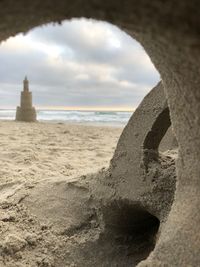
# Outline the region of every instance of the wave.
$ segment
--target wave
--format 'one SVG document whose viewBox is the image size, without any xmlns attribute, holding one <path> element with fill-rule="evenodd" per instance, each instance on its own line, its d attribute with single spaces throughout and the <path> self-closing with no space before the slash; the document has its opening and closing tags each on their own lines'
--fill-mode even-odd
<svg viewBox="0 0 200 267">
<path fill-rule="evenodd" d="M 95 115 L 113 115 L 118 113 L 114 111 L 95 111 Z"/>
<path fill-rule="evenodd" d="M 38 110 L 37 113 L 37 119 L 40 121 L 54 121 L 63 122 L 92 123 L 118 124 L 122 124 L 125 125 L 128 121 L 131 115 L 131 112 L 111 111 L 77 111 L 55 110 Z M 15 110 L 0 110 L 0 119 L 7 120 L 13 120 L 15 117 Z"/>
</svg>

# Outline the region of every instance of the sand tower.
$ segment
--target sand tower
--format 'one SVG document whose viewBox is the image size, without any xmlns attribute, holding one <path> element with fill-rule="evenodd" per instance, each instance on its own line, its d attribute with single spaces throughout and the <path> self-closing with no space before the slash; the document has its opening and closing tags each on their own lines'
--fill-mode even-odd
<svg viewBox="0 0 200 267">
<path fill-rule="evenodd" d="M 21 91 L 21 97 L 20 106 L 17 107 L 16 114 L 16 120 L 19 121 L 33 122 L 36 121 L 36 111 L 34 107 L 32 105 L 32 92 L 29 91 L 29 82 L 26 76 L 23 82 L 24 86 L 22 93 Z"/>
</svg>

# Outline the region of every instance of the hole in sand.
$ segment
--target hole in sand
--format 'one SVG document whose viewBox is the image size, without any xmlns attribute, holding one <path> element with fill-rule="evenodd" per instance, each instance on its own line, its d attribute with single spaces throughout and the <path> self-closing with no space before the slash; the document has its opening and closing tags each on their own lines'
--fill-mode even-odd
<svg viewBox="0 0 200 267">
<path fill-rule="evenodd" d="M 122 265 L 119 266 L 133 266 L 142 260 L 148 257 L 149 253 L 155 248 L 156 238 L 160 223 L 159 219 L 151 214 L 146 210 L 142 207 L 137 204 L 133 204 L 127 201 L 115 201 L 108 206 L 103 209 L 103 216 L 105 224 L 105 230 L 102 239 L 107 240 L 108 245 L 115 255 L 114 256 Z"/>
<path fill-rule="evenodd" d="M 144 149 L 150 149 L 157 150 L 161 141 L 166 133 L 171 124 L 171 122 L 169 113 L 169 109 L 168 107 L 162 111 L 158 117 L 153 125 L 151 130 L 147 135 L 144 142 Z"/>
<path fill-rule="evenodd" d="M 171 125 L 171 121 L 168 107 L 166 107 L 159 115 L 156 120 L 151 129 L 146 136 L 143 146 L 144 150 L 144 158 L 143 158 L 146 171 L 147 173 L 149 170 L 150 164 L 153 162 L 158 162 L 162 161 L 162 156 L 165 155 L 169 157 L 170 158 L 176 158 L 178 153 L 178 144 Z"/>
</svg>

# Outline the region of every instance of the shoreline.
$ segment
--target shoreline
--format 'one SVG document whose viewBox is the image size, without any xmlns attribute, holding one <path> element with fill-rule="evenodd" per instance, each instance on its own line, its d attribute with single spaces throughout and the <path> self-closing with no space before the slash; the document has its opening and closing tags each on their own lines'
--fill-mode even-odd
<svg viewBox="0 0 200 267">
<path fill-rule="evenodd" d="M 35 122 L 27 122 L 19 121 L 8 119 L 0 119 L 0 123 L 2 122 L 13 123 L 11 122 L 18 123 L 37 124 L 37 123 L 46 124 L 52 124 L 52 125 L 56 124 L 63 125 L 75 125 L 80 126 L 97 127 L 101 127 L 108 128 L 106 127 L 113 128 L 118 128 L 123 129 L 126 125 L 129 122 L 125 123 L 121 123 L 117 124 L 119 123 L 114 124 L 107 122 L 109 123 L 103 122 L 88 122 L 82 121 L 84 122 L 70 121 L 52 120 L 38 120 Z"/>
<path fill-rule="evenodd" d="M 79 124 L 88 125 L 116 127 L 124 127 L 128 122 L 132 114 L 132 112 L 118 111 L 79 111 L 73 110 L 75 111 L 55 110 L 37 110 L 37 119 L 39 122 L 62 123 Z M 15 120 L 16 112 L 15 110 L 0 110 L 0 121 L 11 121 Z"/>
</svg>

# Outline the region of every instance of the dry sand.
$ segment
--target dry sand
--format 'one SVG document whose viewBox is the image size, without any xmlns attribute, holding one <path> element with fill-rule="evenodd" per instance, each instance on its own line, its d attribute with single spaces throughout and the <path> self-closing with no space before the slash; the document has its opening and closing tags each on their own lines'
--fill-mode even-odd
<svg viewBox="0 0 200 267">
<path fill-rule="evenodd" d="M 73 247 L 84 243 L 88 239 L 95 239 L 98 232 L 91 205 L 91 195 L 86 187 L 81 184 L 81 179 L 85 179 L 84 174 L 98 171 L 103 167 L 107 167 L 112 156 L 122 129 L 118 127 L 103 127 L 54 123 L 26 123 L 2 121 L 0 125 L 0 234 L 0 266 L 19 267 L 25 266 L 32 267 L 54 267 L 81 266 L 73 260 L 77 257 L 73 252 Z M 84 222 L 89 220 L 92 230 L 88 233 Z M 85 256 L 83 254 L 83 266 L 93 266 L 84 261 Z M 81 231 L 81 235 L 75 235 L 77 229 Z"/>
<path fill-rule="evenodd" d="M 56 123 L 35 123 L 7 122 L 5 121 L 0 123 L 0 170 L 1 184 L 20 181 L 32 184 L 37 183 L 43 179 L 50 179 L 68 178 L 93 172 L 95 172 L 100 168 L 108 166 L 110 160 L 112 156 L 122 129 L 118 127 L 103 127 Z"/>
</svg>

